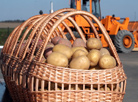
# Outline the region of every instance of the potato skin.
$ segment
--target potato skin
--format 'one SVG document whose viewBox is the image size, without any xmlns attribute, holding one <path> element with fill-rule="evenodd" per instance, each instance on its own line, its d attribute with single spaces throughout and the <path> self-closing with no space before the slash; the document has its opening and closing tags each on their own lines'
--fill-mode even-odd
<svg viewBox="0 0 138 102">
<path fill-rule="evenodd" d="M 44 52 L 44 57 L 47 58 L 53 51 L 52 52 L 54 45 L 54 44 L 50 42 L 49 41 Z"/>
<path fill-rule="evenodd" d="M 102 44 L 100 40 L 96 38 L 89 38 L 86 43 L 86 45 L 89 50 L 94 49 L 101 49 L 102 48 Z"/>
<path fill-rule="evenodd" d="M 67 67 L 68 65 L 68 58 L 63 54 L 59 52 L 54 52 L 50 54 L 47 58 L 47 63 L 57 66 L 63 67 Z"/>
<path fill-rule="evenodd" d="M 46 50 L 44 52 L 44 57 L 47 58 L 53 51 L 52 52 L 53 48 L 51 47 L 50 47 L 46 48 Z"/>
<path fill-rule="evenodd" d="M 82 47 L 72 47 L 72 50 L 73 54 L 76 50 L 80 50 L 78 49 L 85 51 L 88 55 L 88 52 L 86 48 Z"/>
<path fill-rule="evenodd" d="M 94 67 L 90 67 L 89 70 L 103 70 L 98 66 L 100 65 L 98 65 Z"/>
<path fill-rule="evenodd" d="M 54 47 L 54 44 L 50 42 L 48 42 L 46 48 L 53 47 Z"/>
<path fill-rule="evenodd" d="M 101 87 L 100 90 L 102 91 L 111 91 L 109 87 L 107 87 L 107 90 L 105 90 L 105 87 Z"/>
<path fill-rule="evenodd" d="M 69 67 L 72 69 L 75 69 L 88 70 L 90 65 L 90 63 L 89 59 L 85 56 L 80 56 L 78 57 L 77 57 L 71 60 L 70 65 L 69 63 Z"/>
<path fill-rule="evenodd" d="M 95 49 L 94 49 L 90 51 L 87 56 L 90 61 L 90 66 L 93 67 L 97 65 L 99 61 L 100 57 L 100 51 Z"/>
<path fill-rule="evenodd" d="M 104 69 L 114 68 L 116 66 L 116 62 L 115 58 L 109 55 L 105 55 L 101 57 L 99 61 L 99 66 Z"/>
<path fill-rule="evenodd" d="M 101 48 L 100 51 L 101 57 L 104 55 L 110 55 L 110 52 L 105 48 Z"/>
<path fill-rule="evenodd" d="M 86 47 L 86 43 L 80 38 L 76 38 L 78 39 L 74 40 L 73 45 L 73 47 Z"/>
<path fill-rule="evenodd" d="M 59 36 L 52 38 L 51 41 L 54 45 L 58 43 L 57 42 L 62 38 Z"/>
<path fill-rule="evenodd" d="M 67 56 L 68 59 L 70 59 L 73 53 L 72 52 L 71 48 L 65 45 L 59 44 L 57 46 L 56 44 L 53 48 L 53 52 L 59 52 Z"/>
<path fill-rule="evenodd" d="M 58 40 L 57 44 L 62 44 L 67 46 L 71 48 L 72 46 L 71 42 L 69 40 L 61 38 L 61 39 Z"/>
<path fill-rule="evenodd" d="M 87 53 L 83 50 L 79 49 L 77 50 L 73 53 L 72 58 L 75 58 L 83 55 L 87 55 Z"/>
</svg>

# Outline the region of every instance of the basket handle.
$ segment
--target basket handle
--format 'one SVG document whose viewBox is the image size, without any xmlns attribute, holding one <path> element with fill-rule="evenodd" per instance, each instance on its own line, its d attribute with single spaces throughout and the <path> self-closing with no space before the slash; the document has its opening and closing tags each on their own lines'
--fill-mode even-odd
<svg viewBox="0 0 138 102">
<path fill-rule="evenodd" d="M 43 55 L 44 51 L 44 49 L 45 49 L 49 39 L 50 39 L 50 37 L 53 33 L 54 31 L 62 21 L 68 18 L 69 20 L 70 18 L 70 16 L 75 15 L 84 15 L 85 18 L 85 15 L 88 16 L 88 17 L 93 19 L 97 24 L 102 32 L 106 39 L 113 54 L 116 59 L 119 66 L 121 65 L 121 63 L 118 55 L 116 51 L 116 49 L 113 44 L 106 30 L 99 20 L 93 15 L 90 13 L 83 11 L 73 11 L 71 12 L 70 12 L 61 17 L 60 19 L 56 21 L 56 22 L 50 30 L 49 29 L 48 35 L 44 40 L 44 41 L 36 56 L 36 60 L 39 61 L 40 61 Z M 85 41 L 85 39 L 83 35 L 81 34 L 80 34 L 83 40 Z M 95 35 L 98 36 L 98 34 Z"/>
</svg>

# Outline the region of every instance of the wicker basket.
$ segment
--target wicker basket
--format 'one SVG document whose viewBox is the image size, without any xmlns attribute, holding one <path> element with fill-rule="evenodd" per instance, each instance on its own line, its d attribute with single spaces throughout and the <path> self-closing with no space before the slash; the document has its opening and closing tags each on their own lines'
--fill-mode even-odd
<svg viewBox="0 0 138 102">
<path fill-rule="evenodd" d="M 125 93 L 126 85 L 126 76 L 124 72 L 123 68 L 115 48 L 108 34 L 103 26 L 96 17 L 89 13 L 84 11 L 79 11 L 72 9 L 62 9 L 48 15 L 39 15 L 32 17 L 26 21 L 21 25 L 15 28 L 8 38 L 5 44 L 1 54 L 2 59 L 1 61 L 2 65 L 1 69 L 7 86 L 9 90 L 12 97 L 13 101 L 18 102 L 42 102 L 40 101 L 47 102 L 122 102 Z M 111 51 L 117 62 L 117 66 L 114 68 L 106 70 L 77 70 L 73 69 L 54 66 L 46 63 L 41 63 L 41 59 L 43 58 L 43 54 L 47 44 L 52 38 L 56 36 L 60 36 L 66 39 L 66 37 L 61 27 L 62 26 L 68 31 L 74 41 L 75 37 L 70 27 L 65 23 L 65 19 L 69 21 L 76 29 L 80 35 L 82 39 L 86 42 L 86 40 L 82 32 L 82 30 L 74 20 L 73 18 L 75 15 L 79 15 L 83 17 L 91 27 L 94 33 L 96 38 L 100 39 L 97 30 L 94 25 L 91 21 L 92 18 L 100 29 L 108 43 Z M 40 38 L 43 42 L 37 51 L 36 50 L 37 43 Z M 101 86 L 104 86 L 104 89 L 101 89 Z M 25 43 L 24 47 L 22 48 L 23 43 Z M 110 90 L 107 89 L 110 87 Z"/>
</svg>

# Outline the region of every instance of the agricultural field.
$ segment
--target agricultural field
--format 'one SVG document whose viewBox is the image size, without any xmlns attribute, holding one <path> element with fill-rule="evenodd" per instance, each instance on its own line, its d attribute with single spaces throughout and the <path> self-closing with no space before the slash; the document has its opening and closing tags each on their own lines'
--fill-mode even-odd
<svg viewBox="0 0 138 102">
<path fill-rule="evenodd" d="M 14 28 L 21 24 L 19 21 L 19 23 L 17 22 L 0 22 L 0 45 L 4 45 L 5 42 L 10 33 L 12 32 Z"/>
<path fill-rule="evenodd" d="M 4 45 L 5 42 L 11 32 L 12 32 L 14 28 L 0 28 L 0 45 Z"/>
</svg>

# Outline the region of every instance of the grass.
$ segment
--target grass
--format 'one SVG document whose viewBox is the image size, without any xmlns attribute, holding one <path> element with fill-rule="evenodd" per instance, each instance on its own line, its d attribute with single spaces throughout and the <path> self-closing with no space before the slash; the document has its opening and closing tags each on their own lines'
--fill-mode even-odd
<svg viewBox="0 0 138 102">
<path fill-rule="evenodd" d="M 15 28 L 0 28 L 0 45 L 4 45 L 5 42 L 8 37 L 13 30 Z"/>
</svg>

